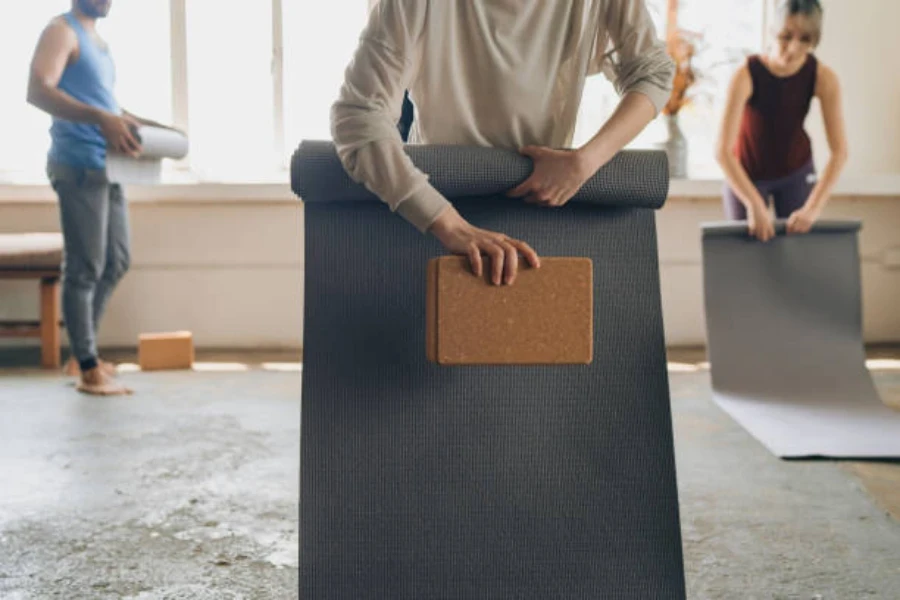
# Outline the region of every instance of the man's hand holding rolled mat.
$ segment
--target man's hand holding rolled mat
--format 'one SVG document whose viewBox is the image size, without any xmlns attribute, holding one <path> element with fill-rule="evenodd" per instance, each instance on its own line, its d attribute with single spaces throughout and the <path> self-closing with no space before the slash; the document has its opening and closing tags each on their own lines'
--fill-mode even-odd
<svg viewBox="0 0 900 600">
<path fill-rule="evenodd" d="M 99 126 L 102 134 L 110 147 L 119 152 L 135 158 L 140 155 L 142 148 L 135 131 L 138 125 L 134 118 L 127 114 L 119 115 L 113 113 L 103 112 L 99 118 Z"/>
<path fill-rule="evenodd" d="M 132 124 L 134 129 L 136 129 L 142 126 L 168 130 L 179 134 L 185 137 L 188 135 L 183 131 L 175 126 L 162 123 L 147 118 L 141 117 L 127 111 L 123 110 L 123 117 L 129 119 Z"/>
<path fill-rule="evenodd" d="M 514 284 L 518 270 L 520 252 L 530 266 L 540 268 L 539 256 L 526 242 L 510 238 L 504 234 L 478 228 L 470 224 L 451 206 L 445 209 L 431 227 L 430 231 L 450 253 L 467 255 L 474 275 L 480 277 L 484 269 L 482 253 L 490 257 L 491 281 L 496 285 L 509 285 Z M 539 146 L 525 146 L 520 152 L 534 161 L 533 172 L 524 182 L 507 192 L 507 196 L 523 198 L 526 202 L 548 207 L 558 207 L 568 202 L 599 167 L 592 169 L 589 157 L 581 150 L 560 150 Z"/>
<path fill-rule="evenodd" d="M 520 152 L 534 160 L 534 169 L 531 175 L 520 185 L 507 192 L 507 196 L 522 198 L 528 203 L 551 207 L 561 206 L 574 196 L 593 173 L 584 155 L 576 150 L 559 150 L 538 146 L 526 146 Z"/>
<path fill-rule="evenodd" d="M 530 177 L 506 195 L 513 197 L 523 197 L 528 202 L 550 207 L 564 206 L 594 174 L 606 164 L 623 148 L 638 135 L 655 116 L 656 110 L 652 101 L 645 94 L 630 92 L 625 94 L 613 114 L 590 140 L 576 150 L 556 149 L 540 146 L 525 146 L 519 151 L 534 160 L 534 168 Z"/>
<path fill-rule="evenodd" d="M 628 93 L 608 120 L 592 139 L 578 149 L 563 150 L 531 145 L 523 147 L 520 152 L 535 161 L 533 171 L 527 179 L 506 194 L 512 197 L 523 197 L 527 202 L 549 207 L 564 206 L 580 189 L 584 183 L 640 132 L 655 115 L 654 105 L 644 94 Z M 430 230 L 450 252 L 468 255 L 474 274 L 480 276 L 482 272 L 482 251 L 491 257 L 492 281 L 496 284 L 512 284 L 515 280 L 519 260 L 516 250 L 520 251 L 531 266 L 539 267 L 539 259 L 536 253 L 527 243 L 509 238 L 503 234 L 476 228 L 467 222 L 450 206 L 443 211 Z"/>
</svg>

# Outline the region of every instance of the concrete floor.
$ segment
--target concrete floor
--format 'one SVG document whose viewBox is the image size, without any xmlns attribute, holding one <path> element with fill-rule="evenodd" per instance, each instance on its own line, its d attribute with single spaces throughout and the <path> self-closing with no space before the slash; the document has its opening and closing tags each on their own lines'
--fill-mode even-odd
<svg viewBox="0 0 900 600">
<path fill-rule="evenodd" d="M 287 599 L 296 597 L 299 397 L 300 374 L 292 356 L 248 357 L 220 355 L 199 358 L 217 361 L 195 372 L 127 373 L 122 376 L 139 392 L 131 398 L 99 399 L 80 396 L 60 376 L 16 368 L 0 372 L 0 599 Z M 680 353 L 671 376 L 680 501 L 689 597 L 701 599 L 900 599 L 900 464 L 815 461 L 785 462 L 773 457 L 712 403 L 708 375 L 696 354 Z M 900 404 L 900 369 L 873 372 L 884 399 Z M 0 365 L 11 362 L 0 354 Z"/>
<path fill-rule="evenodd" d="M 137 373 L 122 376 L 139 392 L 134 397 L 102 399 L 82 397 L 57 376 L 15 373 L 0 379 L 0 471 L 3 475 L 0 497 L 0 598 L 5 600 L 44 599 L 267 599 L 296 598 L 297 592 L 299 429 L 300 374 L 296 372 L 227 372 Z"/>
<path fill-rule="evenodd" d="M 708 371 L 670 373 L 683 541 L 689 599 L 785 599 L 820 600 L 900 599 L 900 484 L 900 463 L 862 463 L 823 461 L 781 461 L 772 455 L 712 402 Z M 873 373 L 881 395 L 900 405 L 900 370 Z"/>
</svg>

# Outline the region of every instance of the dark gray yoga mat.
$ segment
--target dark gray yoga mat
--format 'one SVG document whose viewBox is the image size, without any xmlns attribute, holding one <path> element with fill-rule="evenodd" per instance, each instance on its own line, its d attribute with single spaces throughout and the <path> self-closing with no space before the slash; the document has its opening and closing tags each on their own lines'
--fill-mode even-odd
<svg viewBox="0 0 900 600">
<path fill-rule="evenodd" d="M 455 205 L 472 223 L 527 240 L 541 254 L 591 257 L 596 287 L 594 361 L 590 366 L 522 367 L 441 367 L 425 360 L 426 261 L 444 253 L 434 238 L 422 235 L 376 199 L 328 201 L 326 180 L 335 173 L 301 169 L 305 181 L 294 181 L 294 188 L 324 190 L 305 205 L 305 312 L 301 450 L 300 587 L 303 599 L 585 599 L 684 598 L 685 593 L 653 210 L 642 208 L 604 207 L 576 201 L 560 209 L 547 209 L 500 197 L 453 199 Z M 635 174 L 657 186 L 667 177 L 665 156 L 651 155 L 648 170 Z M 439 168 L 444 149 L 423 147 L 416 150 Z M 492 177 L 490 164 L 481 166 L 484 178 L 508 179 L 501 165 Z"/>
<path fill-rule="evenodd" d="M 524 181 L 531 174 L 532 162 L 530 158 L 508 150 L 481 147 L 459 146 L 407 145 L 405 151 L 415 165 L 429 176 L 430 183 L 447 198 L 456 199 L 501 195 Z M 636 150 L 619 153 L 589 180 L 574 197 L 573 201 L 612 206 L 660 208 L 667 197 L 669 179 L 658 174 L 660 169 L 666 167 L 666 156 L 661 152 Z M 292 189 L 306 202 L 378 201 L 376 196 L 348 176 L 335 151 L 333 143 L 325 141 L 303 141 L 293 156 L 291 164 Z"/>
<path fill-rule="evenodd" d="M 860 269 L 857 234 L 861 224 L 851 221 L 820 222 L 806 235 L 786 235 L 783 221 L 778 221 L 776 238 L 764 244 L 749 238 L 744 224 L 713 223 L 702 226 L 706 318 L 713 390 L 716 402 L 769 450 L 779 457 L 900 458 L 900 413 L 883 405 L 866 366 L 861 324 Z"/>
</svg>

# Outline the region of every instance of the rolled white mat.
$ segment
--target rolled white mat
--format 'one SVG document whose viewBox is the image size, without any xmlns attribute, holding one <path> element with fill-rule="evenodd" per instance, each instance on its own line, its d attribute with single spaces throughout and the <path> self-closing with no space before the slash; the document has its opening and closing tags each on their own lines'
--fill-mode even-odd
<svg viewBox="0 0 900 600">
<path fill-rule="evenodd" d="M 160 183 L 162 159 L 182 159 L 187 155 L 189 147 L 188 139 L 184 134 L 167 128 L 148 126 L 139 126 L 135 132 L 142 149 L 140 156 L 136 158 L 114 151 L 110 150 L 107 156 L 107 178 L 113 183 L 149 185 Z"/>
</svg>

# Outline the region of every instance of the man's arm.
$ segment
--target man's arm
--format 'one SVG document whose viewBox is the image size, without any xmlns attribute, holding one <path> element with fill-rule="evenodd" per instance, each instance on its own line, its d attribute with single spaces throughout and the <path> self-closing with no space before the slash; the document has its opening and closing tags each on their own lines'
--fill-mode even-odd
<svg viewBox="0 0 900 600">
<path fill-rule="evenodd" d="M 512 283 L 516 277 L 519 251 L 533 267 L 539 265 L 537 254 L 527 244 L 498 233 L 476 228 L 463 219 L 455 209 L 428 181 L 427 176 L 416 167 L 405 153 L 397 124 L 401 114 L 403 97 L 412 77 L 411 66 L 419 36 L 423 30 L 429 3 L 423 0 L 380 0 L 372 12 L 355 54 L 345 73 L 345 80 L 331 112 L 331 130 L 338 155 L 349 176 L 365 186 L 420 231 L 433 233 L 448 251 L 468 256 L 475 275 L 482 274 L 482 252 L 490 256 L 493 283 Z"/>
<path fill-rule="evenodd" d="M 183 131 L 173 126 L 164 124 L 153 120 L 138 116 L 124 109 L 122 111 L 122 116 L 133 121 L 138 125 L 171 130 L 185 135 Z"/>
<path fill-rule="evenodd" d="M 595 63 L 611 81 L 621 97 L 618 107 L 594 137 L 579 150 L 586 156 L 592 172 L 597 170 L 637 136 L 656 116 L 666 103 L 671 93 L 675 67 L 666 50 L 664 42 L 660 40 L 647 10 L 645 0 L 611 0 L 606 17 L 606 26 L 612 46 L 612 53 L 598 47 Z"/>
<path fill-rule="evenodd" d="M 110 144 L 118 150 L 133 155 L 139 152 L 139 145 L 133 136 L 126 122 L 120 117 L 79 101 L 64 92 L 57 87 L 67 64 L 78 50 L 76 35 L 69 26 L 57 19 L 48 25 L 42 33 L 35 50 L 31 64 L 27 95 L 27 102 L 57 118 L 75 122 L 98 125 Z"/>
<path fill-rule="evenodd" d="M 49 24 L 43 32 L 39 40 L 32 59 L 28 86 L 27 101 L 31 104 L 55 117 L 71 121 L 99 125 L 103 117 L 103 111 L 78 101 L 57 88 L 63 72 L 69 61 L 78 50 L 76 35 L 69 26 L 57 20 Z"/>
<path fill-rule="evenodd" d="M 589 178 L 641 132 L 665 104 L 671 91 L 674 66 L 657 36 L 643 0 L 610 0 L 607 14 L 601 15 L 595 51 L 589 66 L 589 73 L 603 72 L 612 82 L 622 98 L 615 111 L 591 139 L 575 151 L 563 151 L 549 148 L 528 146 L 521 152 L 534 160 L 533 172 L 523 183 L 508 192 L 509 197 L 523 197 L 528 202 L 551 207 L 563 205 L 573 197 Z M 613 50 L 607 53 L 607 38 L 613 43 Z"/>
<path fill-rule="evenodd" d="M 429 183 L 425 174 L 415 167 L 403 150 L 403 143 L 396 125 L 401 115 L 403 96 L 411 77 L 410 68 L 415 45 L 424 25 L 427 3 L 419 0 L 380 0 L 370 13 L 369 21 L 360 38 L 360 43 L 345 73 L 345 81 L 340 90 L 339 98 L 332 107 L 332 133 L 338 154 L 349 176 L 363 184 L 420 231 L 426 231 L 437 217 L 450 204 Z"/>
</svg>

